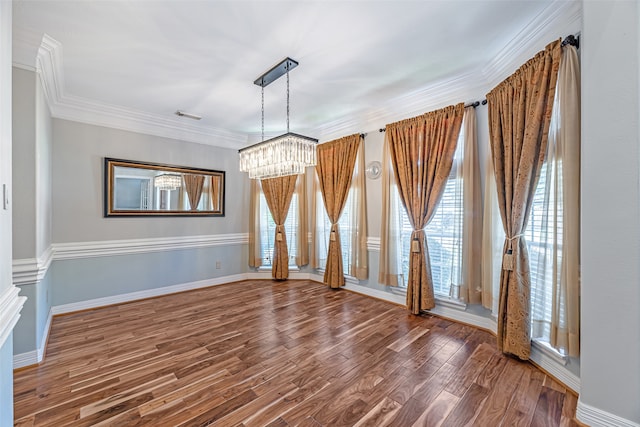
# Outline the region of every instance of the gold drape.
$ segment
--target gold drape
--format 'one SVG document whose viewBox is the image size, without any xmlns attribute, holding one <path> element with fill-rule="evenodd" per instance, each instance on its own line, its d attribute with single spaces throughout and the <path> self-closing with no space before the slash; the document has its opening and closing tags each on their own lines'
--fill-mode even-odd
<svg viewBox="0 0 640 427">
<path fill-rule="evenodd" d="M 401 200 L 406 210 L 413 229 L 411 237 L 411 252 L 409 266 L 407 297 L 407 308 L 416 315 L 422 310 L 434 308 L 435 304 L 428 249 L 424 228 L 430 221 L 444 191 L 451 169 L 464 112 L 464 104 L 460 103 L 413 118 L 385 126 L 389 141 L 390 155 Z"/>
<path fill-rule="evenodd" d="M 192 210 L 196 210 L 201 198 L 204 184 L 205 177 L 202 175 L 184 174 L 185 188 L 187 193 L 191 211 Z"/>
<path fill-rule="evenodd" d="M 337 224 L 345 204 L 351 184 L 355 162 L 362 137 L 358 134 L 353 135 L 322 144 L 317 147 L 317 162 L 316 171 L 326 211 L 332 224 L 331 229 L 327 261 L 323 282 L 333 288 L 338 288 L 345 284 L 341 250 L 339 228 Z"/>
<path fill-rule="evenodd" d="M 289 274 L 288 261 L 288 251 L 284 223 L 286 219 L 298 176 L 296 175 L 285 176 L 261 180 L 262 189 L 276 227 L 274 250 L 272 261 L 272 278 L 279 280 L 283 280 L 287 279 Z"/>
<path fill-rule="evenodd" d="M 220 177 L 212 175 L 211 178 L 211 184 L 209 189 L 210 191 L 211 205 L 212 211 L 216 211 L 220 210 L 220 192 L 221 188 Z"/>
<path fill-rule="evenodd" d="M 530 357 L 530 275 L 527 248 L 522 234 L 526 226 L 536 186 L 546 150 L 552 108 L 561 52 L 559 40 L 550 44 L 512 75 L 487 94 L 491 145 L 500 212 L 506 235 L 500 285 L 500 297 L 498 319 L 498 346 L 500 350 L 526 360 Z"/>
<path fill-rule="evenodd" d="M 482 300 L 481 272 L 482 258 L 482 200 L 477 142 L 476 119 L 476 112 L 474 107 L 465 108 L 464 121 L 464 152 L 462 164 L 463 194 L 463 225 L 462 248 L 462 285 L 460 291 L 460 299 L 467 303 L 474 304 L 479 304 Z"/>
</svg>

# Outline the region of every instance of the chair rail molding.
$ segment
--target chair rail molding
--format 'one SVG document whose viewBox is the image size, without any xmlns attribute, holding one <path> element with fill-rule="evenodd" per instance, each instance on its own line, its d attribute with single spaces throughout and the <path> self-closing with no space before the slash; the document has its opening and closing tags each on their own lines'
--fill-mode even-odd
<svg viewBox="0 0 640 427">
<path fill-rule="evenodd" d="M 137 239 L 115 240 L 63 243 L 53 243 L 54 253 L 53 260 L 79 259 L 85 258 L 155 252 L 208 247 L 236 245 L 248 244 L 248 233 L 238 233 L 234 234 L 203 235 L 195 236 L 170 237 Z"/>
<path fill-rule="evenodd" d="M 10 286 L 5 291 L 0 294 L 0 347 L 3 346 L 13 330 L 20 317 L 20 312 L 27 298 L 22 296 L 18 296 L 20 289 L 14 286 Z"/>
<path fill-rule="evenodd" d="M 41 281 L 45 276 L 53 260 L 54 251 L 52 246 L 49 246 L 45 252 L 38 258 L 20 259 L 13 260 L 13 284 L 17 286 L 32 285 Z"/>
</svg>

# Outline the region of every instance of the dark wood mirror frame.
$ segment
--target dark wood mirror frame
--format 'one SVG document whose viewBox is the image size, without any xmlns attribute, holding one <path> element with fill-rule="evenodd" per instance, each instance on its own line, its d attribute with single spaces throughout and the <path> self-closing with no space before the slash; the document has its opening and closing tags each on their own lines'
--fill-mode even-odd
<svg viewBox="0 0 640 427">
<path fill-rule="evenodd" d="M 104 158 L 104 217 L 172 216 L 225 216 L 225 172 L 214 170 L 109 158 Z"/>
</svg>

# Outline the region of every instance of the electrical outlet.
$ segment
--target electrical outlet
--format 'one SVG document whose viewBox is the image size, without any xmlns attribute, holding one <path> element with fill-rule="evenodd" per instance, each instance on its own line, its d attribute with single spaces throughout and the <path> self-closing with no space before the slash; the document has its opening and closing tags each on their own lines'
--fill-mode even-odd
<svg viewBox="0 0 640 427">
<path fill-rule="evenodd" d="M 221 261 L 216 261 L 216 269 L 221 269 Z"/>
</svg>

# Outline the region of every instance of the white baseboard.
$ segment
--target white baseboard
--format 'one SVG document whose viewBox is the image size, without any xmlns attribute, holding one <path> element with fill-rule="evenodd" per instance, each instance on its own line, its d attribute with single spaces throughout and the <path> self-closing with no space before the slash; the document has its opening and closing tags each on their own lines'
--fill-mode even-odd
<svg viewBox="0 0 640 427">
<path fill-rule="evenodd" d="M 429 312 L 451 320 L 481 328 L 490 332 L 495 335 L 497 330 L 497 324 L 493 319 L 473 314 L 466 311 L 462 308 L 447 304 L 438 304 L 438 305 Z M 553 358 L 534 347 L 531 354 L 531 360 L 555 378 L 578 394 L 580 390 L 580 378 L 571 372 Z M 345 287 L 345 289 L 358 293 L 402 305 L 406 305 L 405 296 L 373 289 L 348 282 Z M 319 282 L 323 278 L 319 275 Z"/>
<path fill-rule="evenodd" d="M 15 369 L 38 364 L 42 362 L 46 350 L 46 346 L 51 326 L 53 314 L 53 310 L 50 308 L 44 328 L 44 334 L 39 347 L 35 350 L 23 353 L 17 354 L 13 356 L 13 368 Z"/>
<path fill-rule="evenodd" d="M 17 354 L 13 356 L 13 369 L 16 369 L 37 364 L 41 362 L 38 359 L 38 350 L 33 350 L 28 352 Z"/>
<path fill-rule="evenodd" d="M 579 399 L 577 404 L 576 417 L 577 420 L 586 425 L 593 427 L 640 427 L 640 424 L 628 420 L 586 404 Z"/>
<path fill-rule="evenodd" d="M 129 293 L 99 298 L 67 304 L 59 305 L 52 307 L 53 315 L 63 314 L 106 306 L 159 296 L 223 284 L 247 279 L 247 273 L 232 275 L 192 282 L 168 286 Z"/>
<path fill-rule="evenodd" d="M 259 280 L 271 278 L 271 271 L 257 271 L 174 285 L 130 293 L 117 295 L 61 305 L 52 307 L 47 324 L 47 335 L 49 330 L 51 315 L 55 315 L 90 309 L 191 290 L 244 280 Z M 463 307 L 457 307 L 441 304 L 429 312 L 449 319 L 478 327 L 489 331 L 495 334 L 497 327 L 495 321 L 492 319 L 466 312 Z M 532 354 L 532 360 L 543 369 L 577 393 L 580 389 L 580 379 L 544 353 L 533 349 Z M 360 285 L 357 279 L 347 277 L 345 289 L 357 293 L 405 306 L 405 296 L 374 289 Z M 21 354 L 14 356 L 14 368 L 39 363 L 42 359 L 45 349 L 43 348 L 36 351 Z M 290 279 L 323 281 L 323 276 L 314 272 L 290 272 Z M 47 343 L 45 338 L 42 343 Z"/>
</svg>

